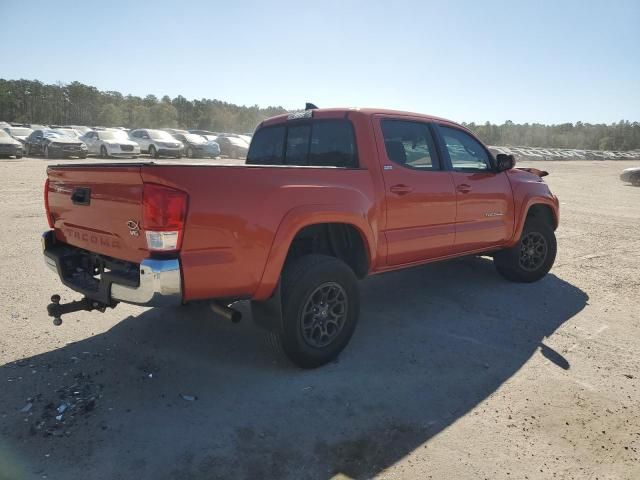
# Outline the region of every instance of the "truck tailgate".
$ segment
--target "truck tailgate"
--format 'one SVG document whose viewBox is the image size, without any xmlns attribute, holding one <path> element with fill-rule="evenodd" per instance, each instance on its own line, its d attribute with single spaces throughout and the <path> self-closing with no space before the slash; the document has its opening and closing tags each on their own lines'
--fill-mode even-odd
<svg viewBox="0 0 640 480">
<path fill-rule="evenodd" d="M 48 197 L 49 209 L 55 229 L 56 239 L 81 248 L 118 259 L 139 263 L 142 259 L 148 256 L 146 240 L 138 231 L 142 215 L 142 201 L 143 187 L 140 164 L 99 164 L 97 165 L 77 165 L 53 166 L 48 168 Z"/>
</svg>

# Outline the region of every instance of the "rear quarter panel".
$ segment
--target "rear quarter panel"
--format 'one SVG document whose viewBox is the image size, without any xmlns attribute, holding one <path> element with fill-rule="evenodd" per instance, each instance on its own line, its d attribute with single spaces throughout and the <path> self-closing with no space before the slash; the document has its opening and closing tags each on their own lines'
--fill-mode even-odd
<svg viewBox="0 0 640 480">
<path fill-rule="evenodd" d="M 324 222 L 355 222 L 374 250 L 377 216 L 372 179 L 367 169 L 348 169 L 291 167 L 173 166 L 168 165 L 142 168 L 143 181 L 159 183 L 186 191 L 190 195 L 181 255 L 185 301 L 215 298 L 268 298 L 276 284 L 291 240 L 297 231 L 304 226 Z"/>
</svg>

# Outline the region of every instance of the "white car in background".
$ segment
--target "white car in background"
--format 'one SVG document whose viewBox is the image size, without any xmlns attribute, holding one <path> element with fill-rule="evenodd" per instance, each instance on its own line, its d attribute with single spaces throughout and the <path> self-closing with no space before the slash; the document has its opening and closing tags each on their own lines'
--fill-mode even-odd
<svg viewBox="0 0 640 480">
<path fill-rule="evenodd" d="M 152 157 L 157 158 L 161 156 L 168 156 L 178 158 L 182 157 L 184 146 L 181 142 L 175 139 L 172 135 L 165 131 L 152 129 L 137 129 L 130 132 L 129 137 L 138 144 L 142 153 L 147 153 Z"/>
<path fill-rule="evenodd" d="M 135 142 L 130 139 L 125 131 L 113 130 L 89 131 L 80 138 L 87 145 L 89 154 L 97 155 L 103 158 L 116 157 L 134 158 L 140 155 L 140 146 Z"/>
</svg>

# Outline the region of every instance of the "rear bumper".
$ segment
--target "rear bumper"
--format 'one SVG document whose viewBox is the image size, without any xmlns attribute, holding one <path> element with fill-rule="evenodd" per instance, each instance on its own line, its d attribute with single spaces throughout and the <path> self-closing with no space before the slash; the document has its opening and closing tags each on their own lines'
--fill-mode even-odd
<svg viewBox="0 0 640 480">
<path fill-rule="evenodd" d="M 178 259 L 168 259 L 164 260 L 146 259 L 139 265 L 101 257 L 73 246 L 55 241 L 54 232 L 51 230 L 44 233 L 42 239 L 45 264 L 58 275 L 64 285 L 92 299 L 109 305 L 114 301 L 152 307 L 181 305 L 182 301 L 180 263 Z M 102 272 L 95 275 L 97 265 Z M 104 272 L 104 266 L 108 271 Z"/>
</svg>

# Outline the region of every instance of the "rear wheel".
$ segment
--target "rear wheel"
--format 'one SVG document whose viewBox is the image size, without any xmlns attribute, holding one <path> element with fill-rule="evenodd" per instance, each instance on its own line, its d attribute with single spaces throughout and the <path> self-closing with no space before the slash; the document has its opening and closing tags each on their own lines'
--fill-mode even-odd
<svg viewBox="0 0 640 480">
<path fill-rule="evenodd" d="M 276 335 L 274 343 L 279 344 L 286 355 L 293 363 L 302 368 L 316 368 L 334 360 L 347 345 L 355 329 L 359 314 L 359 293 L 356 276 L 349 266 L 335 257 L 314 254 L 301 257 L 285 267 L 282 276 L 282 304 L 283 326 L 282 331 Z"/>
<path fill-rule="evenodd" d="M 557 245 L 554 231 L 548 223 L 533 219 L 526 222 L 519 243 L 513 247 L 494 254 L 494 261 L 497 271 L 508 280 L 516 282 L 534 282 L 545 276 L 552 267 L 556 257 Z"/>
<path fill-rule="evenodd" d="M 151 145 L 150 147 L 149 145 L 149 156 L 155 158 L 159 158 L 159 156 L 155 146 Z"/>
</svg>

